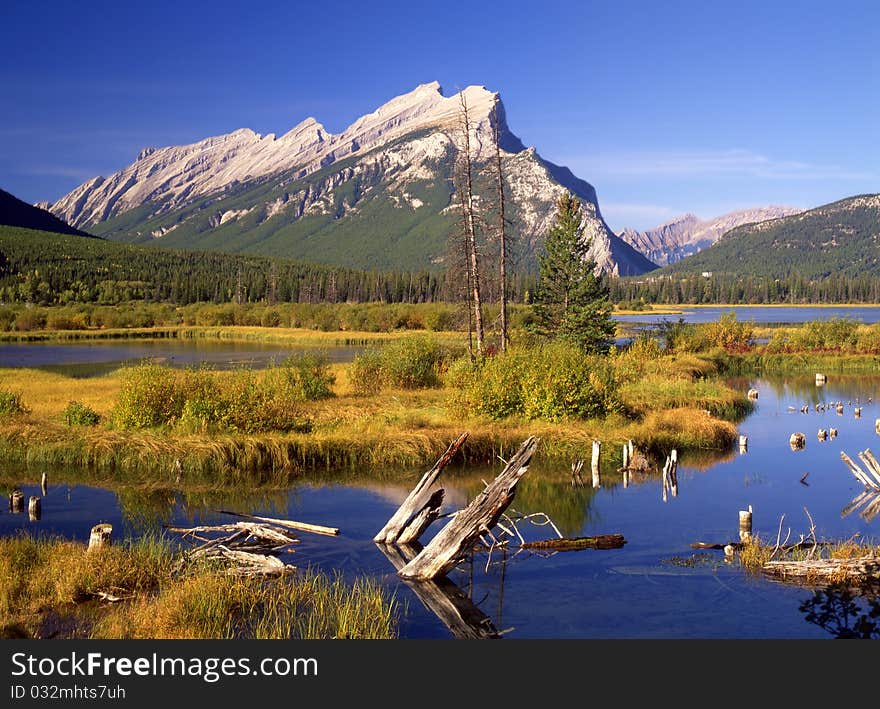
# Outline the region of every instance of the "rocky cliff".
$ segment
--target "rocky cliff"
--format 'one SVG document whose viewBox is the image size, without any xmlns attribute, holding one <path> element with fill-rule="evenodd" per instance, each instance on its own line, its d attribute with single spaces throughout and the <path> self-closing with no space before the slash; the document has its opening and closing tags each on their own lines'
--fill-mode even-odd
<svg viewBox="0 0 880 709">
<path fill-rule="evenodd" d="M 494 122 L 497 118 L 512 229 L 520 239 L 520 263 L 527 268 L 534 266 L 534 256 L 553 217 L 556 198 L 566 189 L 578 195 L 584 207 L 584 234 L 591 239 L 591 253 L 602 271 L 623 275 L 640 274 L 655 267 L 650 260 L 612 233 L 603 220 L 594 188 L 565 169 L 542 159 L 534 148 L 526 148 L 510 129 L 498 94 L 473 85 L 447 98 L 435 81 L 397 97 L 359 119 L 339 134 L 330 134 L 317 120 L 308 117 L 283 135 L 260 135 L 246 128 L 183 146 L 143 149 L 132 164 L 107 177 L 94 177 L 50 206 L 52 213 L 74 225 L 113 239 L 174 247 L 286 256 L 362 268 L 431 268 L 443 263 L 456 222 L 455 161 L 464 144 L 459 113 L 464 102 L 469 113 L 471 155 L 478 172 L 486 173 L 494 150 Z M 490 224 L 492 195 L 488 175 L 481 188 L 478 174 L 478 206 Z"/>
</svg>

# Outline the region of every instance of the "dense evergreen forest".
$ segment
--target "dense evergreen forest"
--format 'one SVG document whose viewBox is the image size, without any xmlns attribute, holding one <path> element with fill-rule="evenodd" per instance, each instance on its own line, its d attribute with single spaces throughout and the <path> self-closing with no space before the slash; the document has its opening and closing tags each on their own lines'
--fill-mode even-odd
<svg viewBox="0 0 880 709">
<path fill-rule="evenodd" d="M 866 273 L 858 276 L 846 276 L 833 273 L 825 277 L 810 279 L 796 273 L 783 278 L 714 273 L 710 276 L 690 274 L 659 276 L 650 275 L 611 280 L 611 300 L 616 303 L 638 308 L 643 304 L 785 304 L 880 303 L 880 276 Z"/>
<path fill-rule="evenodd" d="M 30 302 L 41 305 L 63 304 L 72 302 L 110 304 L 139 300 L 185 305 L 198 302 L 228 303 L 273 302 L 315 303 L 360 302 L 420 303 L 453 301 L 459 288 L 442 271 L 368 271 L 319 265 L 286 259 L 275 259 L 199 251 L 164 250 L 111 242 L 107 240 L 57 234 L 0 225 L 0 303 Z M 533 284 L 534 277 L 513 278 L 512 291 L 520 300 Z"/>
<path fill-rule="evenodd" d="M 165 250 L 0 225 L 0 303 L 32 303 L 40 305 L 75 303 L 115 304 L 137 300 L 184 305 L 201 302 L 228 303 L 322 303 L 367 302 L 408 303 L 454 302 L 462 299 L 461 276 L 441 271 L 365 271 L 296 261 L 198 251 Z M 880 277 L 871 273 L 849 276 L 833 273 L 818 279 L 795 274 L 782 278 L 714 273 L 709 277 L 693 273 L 608 279 L 612 303 L 638 308 L 645 304 L 880 303 Z M 517 275 L 509 281 L 509 298 L 512 303 L 528 303 L 537 286 L 535 274 Z M 488 277 L 486 302 L 498 301 L 497 285 Z"/>
</svg>

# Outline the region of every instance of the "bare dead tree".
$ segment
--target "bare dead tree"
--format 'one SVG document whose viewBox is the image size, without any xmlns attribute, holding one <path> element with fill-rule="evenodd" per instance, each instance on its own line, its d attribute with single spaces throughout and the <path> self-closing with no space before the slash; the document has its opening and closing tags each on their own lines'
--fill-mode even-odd
<svg viewBox="0 0 880 709">
<path fill-rule="evenodd" d="M 484 353 L 484 330 L 483 326 L 478 254 L 476 242 L 476 221 L 474 211 L 473 178 L 473 170 L 470 146 L 470 123 L 467 102 L 463 90 L 459 93 L 460 103 L 460 123 L 463 136 L 462 165 L 463 199 L 461 200 L 464 220 L 466 229 L 467 247 L 469 259 L 470 288 L 471 288 L 477 356 L 482 357 Z"/>
<path fill-rule="evenodd" d="M 495 152 L 495 165 L 497 193 L 498 217 L 500 298 L 500 317 L 501 339 L 500 343 L 502 352 L 507 351 L 508 337 L 507 306 L 507 289 L 506 260 L 507 252 L 504 189 L 504 181 L 501 157 L 498 111 L 498 102 L 497 97 L 492 110 L 493 133 Z"/>
</svg>

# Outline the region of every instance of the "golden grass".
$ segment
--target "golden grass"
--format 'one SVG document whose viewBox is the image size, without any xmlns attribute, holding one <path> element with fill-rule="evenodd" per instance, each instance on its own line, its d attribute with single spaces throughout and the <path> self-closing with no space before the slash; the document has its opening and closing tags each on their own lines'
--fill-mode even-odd
<svg viewBox="0 0 880 709">
<path fill-rule="evenodd" d="M 348 582 L 304 569 L 287 578 L 274 580 L 245 579 L 221 575 L 206 565 L 194 567 L 180 576 L 171 573 L 177 557 L 166 541 L 148 537 L 134 543 L 125 543 L 89 553 L 83 543 L 23 535 L 0 539 L 0 637 L 49 637 L 63 627 L 62 637 L 125 638 L 391 638 L 396 637 L 397 608 L 393 598 L 369 578 Z M 96 599 L 101 591 L 126 600 L 112 605 L 99 604 Z"/>
<path fill-rule="evenodd" d="M 21 394 L 23 402 L 30 411 L 33 418 L 39 420 L 60 420 L 61 413 L 70 401 L 78 401 L 97 411 L 103 417 L 109 413 L 120 387 L 119 376 L 111 375 L 84 380 L 71 378 L 63 375 L 36 369 L 10 368 L 0 368 L 0 388 L 16 391 Z"/>
</svg>

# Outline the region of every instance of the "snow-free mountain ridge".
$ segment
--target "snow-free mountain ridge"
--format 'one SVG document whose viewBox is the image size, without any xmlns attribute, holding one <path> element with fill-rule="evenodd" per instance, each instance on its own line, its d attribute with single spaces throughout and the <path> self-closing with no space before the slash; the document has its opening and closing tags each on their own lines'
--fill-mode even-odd
<svg viewBox="0 0 880 709">
<path fill-rule="evenodd" d="M 513 229 L 521 236 L 521 262 L 529 267 L 551 222 L 559 194 L 570 189 L 584 204 L 584 234 L 591 239 L 591 253 L 601 270 L 623 276 L 653 270 L 654 264 L 611 232 L 601 215 L 595 189 L 566 169 L 542 159 L 534 148 L 526 148 L 507 126 L 504 108 L 498 94 L 474 85 L 446 98 L 437 82 L 430 82 L 393 99 L 360 118 L 339 134 L 330 133 L 314 118 L 309 117 L 281 136 L 242 129 L 187 145 L 142 149 L 135 161 L 112 175 L 89 180 L 49 206 L 52 213 L 73 225 L 113 239 L 177 247 L 295 257 L 355 267 L 413 268 L 442 265 L 457 218 L 453 176 L 455 159 L 464 144 L 459 122 L 463 102 L 469 113 L 471 157 L 478 169 L 485 169 L 494 152 L 494 123 L 497 119 Z M 488 212 L 491 192 L 479 193 L 477 205 Z"/>
<path fill-rule="evenodd" d="M 804 210 L 795 207 L 774 205 L 734 211 L 705 221 L 690 213 L 682 215 L 652 229 L 641 232 L 626 228 L 619 234 L 620 238 L 634 247 L 659 266 L 669 265 L 704 249 L 718 241 L 726 232 L 745 224 L 763 222 L 799 213 Z"/>
</svg>

